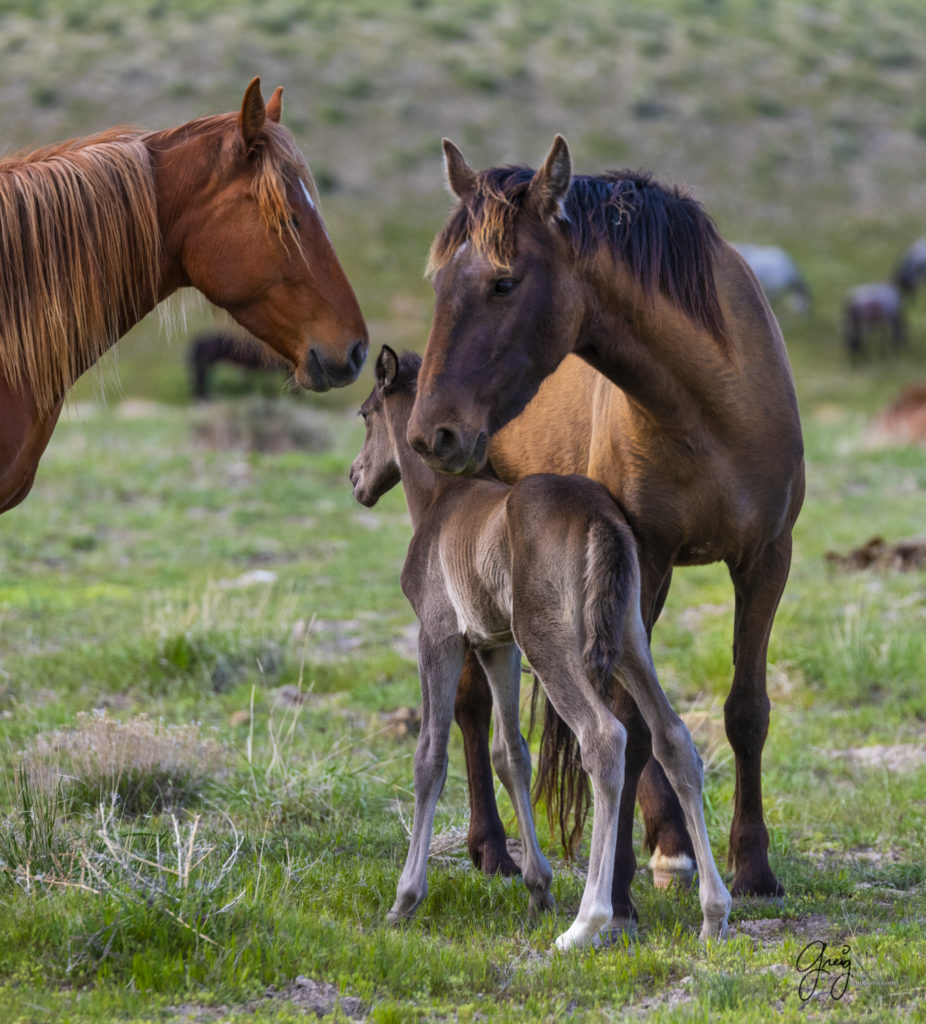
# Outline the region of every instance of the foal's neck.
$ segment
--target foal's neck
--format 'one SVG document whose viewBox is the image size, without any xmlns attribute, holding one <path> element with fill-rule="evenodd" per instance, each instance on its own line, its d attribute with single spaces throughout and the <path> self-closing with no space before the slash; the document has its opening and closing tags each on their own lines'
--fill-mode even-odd
<svg viewBox="0 0 926 1024">
<path fill-rule="evenodd" d="M 440 474 L 428 467 L 406 440 L 406 433 L 414 396 L 404 396 L 408 401 L 393 401 L 387 411 L 388 419 L 396 460 L 398 464 L 412 526 L 416 531 L 434 503 L 448 488 L 459 486 L 460 482 L 456 477 Z"/>
</svg>

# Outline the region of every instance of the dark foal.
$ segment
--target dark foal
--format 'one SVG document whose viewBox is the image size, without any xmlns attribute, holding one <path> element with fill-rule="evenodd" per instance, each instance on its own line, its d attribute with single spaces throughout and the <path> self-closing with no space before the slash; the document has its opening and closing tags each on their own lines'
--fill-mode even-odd
<svg viewBox="0 0 926 1024">
<path fill-rule="evenodd" d="M 362 408 L 367 437 L 349 472 L 356 499 L 368 507 L 402 480 L 414 531 L 400 582 L 420 622 L 418 651 L 423 703 L 422 726 L 415 757 L 415 811 L 409 852 L 389 919 L 395 923 L 411 917 L 427 893 L 426 867 L 436 804 L 446 776 L 448 739 L 465 652 L 473 651 L 486 674 L 497 714 L 491 758 L 516 810 L 524 852 L 523 875 L 533 910 L 549 907 L 552 873 L 538 846 L 530 805 L 530 754 L 518 728 L 521 650 L 553 705 L 578 739 L 583 766 L 593 781 L 594 809 L 587 881 L 577 918 L 555 941 L 560 950 L 592 944 L 612 918 L 611 891 L 627 733 L 604 701 L 610 676 L 615 670 L 637 703 L 651 733 L 654 751 L 680 799 L 698 860 L 703 940 L 726 935 L 731 900 L 710 853 L 702 806 L 702 766 L 686 726 L 672 710 L 657 680 L 639 607 L 640 581 L 635 543 L 619 509 L 604 488 L 583 476 L 533 475 L 509 487 L 487 473 L 464 479 L 443 476 L 428 468 L 410 448 L 405 436 L 414 401 L 420 358 L 383 348 L 376 365 L 376 386 Z"/>
</svg>

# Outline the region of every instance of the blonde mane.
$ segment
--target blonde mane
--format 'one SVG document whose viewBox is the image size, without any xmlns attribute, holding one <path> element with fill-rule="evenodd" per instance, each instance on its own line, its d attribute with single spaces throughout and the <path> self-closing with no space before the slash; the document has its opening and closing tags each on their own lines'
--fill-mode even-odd
<svg viewBox="0 0 926 1024">
<path fill-rule="evenodd" d="M 100 135 L 64 143 L 0 161 L 0 372 L 15 390 L 31 390 L 41 412 L 52 410 L 81 373 L 93 364 L 144 311 L 154 292 L 160 249 L 153 175 L 148 154 L 139 131 L 114 129 Z"/>
</svg>

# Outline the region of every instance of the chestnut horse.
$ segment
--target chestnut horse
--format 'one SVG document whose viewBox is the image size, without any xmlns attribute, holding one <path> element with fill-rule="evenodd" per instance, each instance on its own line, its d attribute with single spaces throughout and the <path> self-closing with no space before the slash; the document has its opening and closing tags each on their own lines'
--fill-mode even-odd
<svg viewBox="0 0 926 1024">
<path fill-rule="evenodd" d="M 339 263 L 320 216 L 313 178 L 290 132 L 280 125 L 282 88 L 265 104 L 256 77 L 246 90 L 240 112 L 206 117 L 167 130 L 152 132 L 117 129 L 0 161 L 0 513 L 25 499 L 71 384 L 133 325 L 176 289 L 190 285 L 233 317 L 287 363 L 299 384 L 319 392 L 352 382 L 362 369 L 369 336 L 356 297 Z"/>
<path fill-rule="evenodd" d="M 639 545 L 642 615 L 650 630 L 664 605 L 674 566 L 726 561 L 735 590 L 733 685 L 725 706 L 725 727 L 736 759 L 736 789 L 728 857 L 735 866 L 733 893 L 776 896 L 783 891 L 769 864 L 761 789 L 761 755 L 770 721 L 765 672 L 770 629 L 790 568 L 792 529 L 804 496 L 803 444 L 793 378 L 779 326 L 754 275 L 691 197 L 630 172 L 573 177 L 567 143 L 558 135 L 542 168 L 506 167 L 475 173 L 450 141 L 443 142 L 448 182 L 459 201 L 433 245 L 429 267 L 437 302 L 407 437 L 433 468 L 454 473 L 475 473 L 490 456 L 494 469 L 508 483 L 535 472 L 582 473 L 602 482 L 620 503 Z M 638 788 L 656 880 L 664 884 L 674 874 L 691 877 L 692 849 L 678 805 L 661 770 L 651 760 L 647 727 L 625 692 L 616 687 L 615 707 L 628 732 L 627 763 L 612 900 L 616 928 L 635 918 L 629 890 L 635 867 L 630 824 Z M 471 790 L 470 854 L 486 869 L 514 870 L 505 852 L 487 764 L 488 691 L 477 664 L 468 660 L 456 709 L 464 734 Z"/>
<path fill-rule="evenodd" d="M 604 487 L 584 476 L 530 475 L 509 487 L 486 472 L 466 479 L 438 474 L 424 465 L 409 446 L 406 436 L 421 358 L 408 352 L 401 359 L 386 345 L 376 363 L 376 386 L 361 408 L 367 435 L 350 472 L 355 498 L 369 508 L 401 479 L 414 529 L 402 575 L 402 588 L 420 620 L 418 655 L 422 692 L 422 725 L 415 756 L 415 808 L 409 852 L 388 919 L 394 924 L 410 919 L 427 894 L 427 858 L 436 806 L 447 772 L 447 748 L 456 692 L 466 650 L 472 650 L 488 677 L 498 717 L 491 758 L 516 810 L 522 841 L 524 878 L 533 911 L 550 908 L 552 872 L 539 847 L 531 813 L 530 755 L 519 729 L 521 651 L 580 745 L 582 762 L 592 778 L 595 804 L 586 884 L 576 919 L 555 941 L 561 951 L 600 942 L 599 932 L 611 919 L 611 893 L 627 732 L 603 701 L 614 670 L 634 696 L 652 732 L 654 752 L 671 777 L 693 836 L 699 871 L 703 940 L 726 936 L 731 900 L 712 857 L 703 814 L 703 768 L 687 728 L 670 706 L 656 675 L 640 610 L 638 562 L 634 539 L 619 509 Z"/>
</svg>

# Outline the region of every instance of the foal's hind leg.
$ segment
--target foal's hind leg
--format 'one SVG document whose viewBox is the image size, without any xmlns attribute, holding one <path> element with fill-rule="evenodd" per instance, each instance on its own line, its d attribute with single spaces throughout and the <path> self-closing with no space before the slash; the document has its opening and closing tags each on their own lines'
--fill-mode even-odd
<svg viewBox="0 0 926 1024">
<path fill-rule="evenodd" d="M 766 685 L 767 653 L 772 622 L 789 572 L 791 556 L 791 536 L 789 532 L 769 546 L 747 566 L 730 569 L 736 596 L 734 631 L 734 675 L 732 687 L 724 707 L 726 730 L 735 758 L 736 776 L 733 817 L 730 834 L 729 861 L 736 867 L 731 891 L 736 895 L 781 896 L 785 893 L 770 867 L 768 856 L 769 835 L 764 821 L 761 782 L 761 757 L 768 730 L 770 705 Z"/>
<path fill-rule="evenodd" d="M 533 819 L 530 796 L 531 762 L 529 751 L 520 731 L 519 707 L 521 654 L 514 644 L 479 652 L 478 657 L 485 670 L 495 703 L 496 726 L 492 746 L 492 759 L 497 773 L 512 800 L 518 820 L 522 845 L 522 877 L 530 893 L 530 908 L 533 913 L 553 908 L 549 890 L 552 879 L 552 869 L 540 850 Z"/>
<path fill-rule="evenodd" d="M 689 731 L 671 707 L 658 681 L 642 623 L 639 619 L 628 623 L 625 639 L 625 653 L 618 668 L 622 681 L 649 725 L 654 754 L 665 770 L 679 799 L 694 848 L 699 877 L 699 893 L 703 916 L 701 939 L 726 936 L 732 900 L 719 874 L 709 844 L 703 810 L 703 769 Z"/>
<path fill-rule="evenodd" d="M 492 696 L 484 671 L 474 652 L 467 650 L 455 703 L 455 718 L 462 732 L 470 803 L 470 822 L 467 843 L 473 864 L 487 874 L 517 875 L 520 871 L 507 851 L 505 830 L 498 813 L 495 797 L 495 785 L 489 754 L 489 731 L 492 709 Z"/>
<path fill-rule="evenodd" d="M 612 918 L 612 884 L 618 835 L 618 820 L 624 774 L 624 759 L 627 734 L 623 726 L 610 712 L 589 681 L 573 636 L 557 636 L 551 631 L 542 636 L 523 637 L 525 652 L 556 711 L 574 733 L 579 744 L 583 767 L 590 777 L 593 791 L 593 822 L 586 884 L 577 915 L 572 925 L 556 939 L 556 946 L 562 950 L 586 946 L 598 942 L 598 933 Z"/>
<path fill-rule="evenodd" d="M 419 636 L 419 669 L 422 693 L 422 724 L 414 759 L 415 805 L 412 831 L 407 859 L 399 881 L 395 901 L 386 919 L 394 924 L 410 918 L 427 894 L 427 862 L 437 802 L 446 777 L 448 758 L 447 754 L 449 733 L 453 718 L 454 695 L 463 660 L 464 644 L 462 637 L 457 636 L 439 643 L 432 643 L 423 632 Z"/>
</svg>

